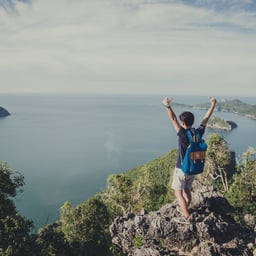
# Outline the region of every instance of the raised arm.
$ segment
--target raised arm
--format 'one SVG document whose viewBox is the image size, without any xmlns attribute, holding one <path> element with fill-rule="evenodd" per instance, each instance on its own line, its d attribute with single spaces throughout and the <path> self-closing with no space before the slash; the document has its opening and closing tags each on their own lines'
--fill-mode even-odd
<svg viewBox="0 0 256 256">
<path fill-rule="evenodd" d="M 170 104 L 171 104 L 171 99 L 166 97 L 166 99 L 165 97 L 162 103 L 165 105 L 163 106 L 166 106 L 169 119 L 171 120 L 176 131 L 178 132 L 178 131 L 180 127 L 179 121 L 177 119 L 176 115 L 173 110 Z"/>
<path fill-rule="evenodd" d="M 210 107 L 206 113 L 201 123 L 201 125 L 202 125 L 206 126 L 208 121 L 210 118 L 214 110 L 215 106 L 217 102 L 217 100 L 215 98 L 211 97 L 210 99 L 210 103 L 211 103 Z"/>
</svg>

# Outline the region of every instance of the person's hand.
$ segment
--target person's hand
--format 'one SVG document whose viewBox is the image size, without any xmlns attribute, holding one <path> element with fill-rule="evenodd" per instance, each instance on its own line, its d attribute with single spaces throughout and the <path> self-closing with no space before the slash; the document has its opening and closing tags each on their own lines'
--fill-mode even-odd
<svg viewBox="0 0 256 256">
<path fill-rule="evenodd" d="M 216 105 L 217 101 L 214 97 L 210 97 L 210 102 L 212 105 Z"/>
<path fill-rule="evenodd" d="M 169 106 L 170 102 L 171 104 L 171 99 L 167 97 L 165 97 L 162 102 L 164 104 L 162 105 Z"/>
</svg>

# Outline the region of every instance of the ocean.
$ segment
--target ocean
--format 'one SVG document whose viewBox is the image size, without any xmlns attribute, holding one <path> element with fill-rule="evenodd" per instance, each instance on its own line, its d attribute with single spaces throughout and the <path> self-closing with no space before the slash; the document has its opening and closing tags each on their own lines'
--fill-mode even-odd
<svg viewBox="0 0 256 256">
<path fill-rule="evenodd" d="M 0 119 L 0 161 L 7 163 L 11 168 L 17 170 L 25 177 L 25 184 L 23 193 L 18 194 L 15 201 L 19 213 L 33 220 L 37 228 L 53 222 L 59 218 L 59 208 L 67 201 L 74 205 L 80 204 L 97 193 L 105 189 L 107 177 L 113 173 L 121 173 L 148 162 L 160 156 L 177 147 L 177 136 L 161 102 L 165 95 L 111 95 L 83 94 L 79 95 L 35 94 L 1 94 L 0 99 L 0 104 L 12 114 L 5 118 Z M 236 122 L 239 126 L 231 132 L 218 132 L 228 141 L 230 148 L 236 151 L 238 158 L 247 150 L 248 146 L 256 147 L 256 138 L 255 133 L 256 121 L 248 118 L 229 113 L 214 112 L 214 115 Z M 175 102 L 188 104 L 203 103 L 208 101 L 208 97 L 173 96 Z M 197 126 L 200 122 L 206 111 L 198 110 L 194 111 Z M 255 105 L 256 97 L 252 98 L 238 98 L 243 101 Z M 174 111 L 178 114 L 186 109 L 174 107 Z M 208 129 L 205 134 L 205 139 L 214 131 Z"/>
</svg>

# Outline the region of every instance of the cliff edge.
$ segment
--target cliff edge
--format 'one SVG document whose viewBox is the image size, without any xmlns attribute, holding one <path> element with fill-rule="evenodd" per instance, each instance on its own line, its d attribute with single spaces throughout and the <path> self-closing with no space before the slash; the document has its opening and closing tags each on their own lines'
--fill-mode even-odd
<svg viewBox="0 0 256 256">
<path fill-rule="evenodd" d="M 179 255 L 188 256 L 197 255 L 210 256 L 215 255 L 230 256 L 234 255 L 253 256 L 253 248 L 255 248 L 255 235 L 256 229 L 255 222 L 256 216 L 253 216 L 254 222 L 251 228 L 245 228 L 236 223 L 231 216 L 234 209 L 222 195 L 211 187 L 202 185 L 195 181 L 193 189 L 193 200 L 190 209 L 192 223 L 188 224 L 184 224 L 176 223 L 173 218 L 181 215 L 179 208 L 176 201 L 170 204 L 164 206 L 158 211 L 147 213 L 142 211 L 141 214 L 137 215 L 130 213 L 125 216 L 116 218 L 110 227 L 112 241 L 120 250 L 124 255 L 133 256 L 174 256 Z"/>
</svg>

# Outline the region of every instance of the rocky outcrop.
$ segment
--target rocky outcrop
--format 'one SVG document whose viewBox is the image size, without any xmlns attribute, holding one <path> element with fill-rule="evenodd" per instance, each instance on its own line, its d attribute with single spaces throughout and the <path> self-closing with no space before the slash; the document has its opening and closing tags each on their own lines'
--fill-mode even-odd
<svg viewBox="0 0 256 256">
<path fill-rule="evenodd" d="M 0 106 L 0 118 L 3 117 L 9 116 L 10 114 L 6 109 Z"/>
<path fill-rule="evenodd" d="M 196 182 L 193 191 L 193 200 L 190 208 L 191 218 L 191 224 L 181 224 L 174 221 L 175 217 L 181 216 L 180 210 L 176 201 L 163 207 L 158 211 L 147 213 L 143 211 L 138 215 L 130 213 L 126 216 L 116 218 L 110 227 L 110 231 L 112 236 L 112 241 L 120 250 L 124 255 L 133 256 L 164 256 L 185 255 L 189 256 L 196 255 L 210 256 L 215 255 L 224 255 L 249 256 L 253 255 L 253 248 L 255 248 L 255 227 L 250 229 L 240 226 L 232 219 L 231 214 L 234 210 L 223 196 L 211 187 L 203 186 Z"/>
</svg>

